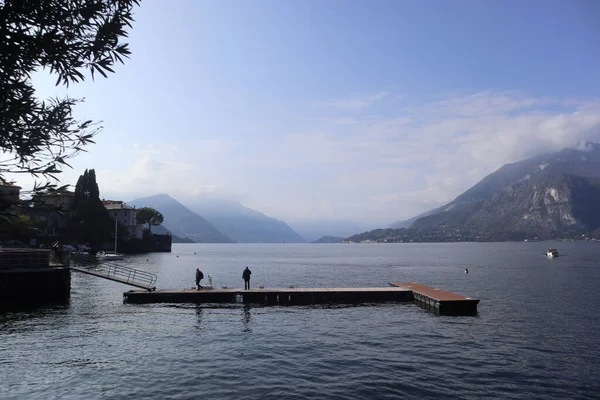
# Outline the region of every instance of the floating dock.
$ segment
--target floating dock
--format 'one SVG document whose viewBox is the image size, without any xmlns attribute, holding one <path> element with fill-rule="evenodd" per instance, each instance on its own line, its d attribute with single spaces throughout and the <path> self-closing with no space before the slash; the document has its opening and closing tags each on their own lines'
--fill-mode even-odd
<svg viewBox="0 0 600 400">
<path fill-rule="evenodd" d="M 394 282 L 388 287 L 352 288 L 264 288 L 245 290 L 234 288 L 212 289 L 213 288 L 172 290 L 132 290 L 124 293 L 124 302 L 137 304 L 154 303 L 240 303 L 271 305 L 347 304 L 352 304 L 386 302 L 414 302 L 431 310 L 440 315 L 476 315 L 479 300 L 425 285 L 411 282 Z"/>
<path fill-rule="evenodd" d="M 124 293 L 124 300 L 129 303 L 233 303 L 238 302 L 271 305 L 300 305 L 338 303 L 354 303 L 400 301 L 412 301 L 412 292 L 408 289 L 396 287 L 382 287 L 380 288 L 300 288 L 252 289 L 248 290 L 236 289 L 210 289 L 206 288 L 199 290 L 194 289 L 145 291 L 135 290 Z"/>
<path fill-rule="evenodd" d="M 433 311 L 439 315 L 476 315 L 479 299 L 465 296 L 445 290 L 414 282 L 392 282 L 389 286 L 405 288 L 411 290 L 414 302 L 424 307 Z"/>
</svg>

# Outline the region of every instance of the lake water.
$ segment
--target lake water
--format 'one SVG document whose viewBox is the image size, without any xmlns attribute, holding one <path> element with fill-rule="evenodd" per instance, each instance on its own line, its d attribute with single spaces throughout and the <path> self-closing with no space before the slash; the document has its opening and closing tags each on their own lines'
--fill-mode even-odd
<svg viewBox="0 0 600 400">
<path fill-rule="evenodd" d="M 350 306 L 267 307 L 232 305 L 125 305 L 121 299 L 128 286 L 73 272 L 70 305 L 0 314 L 0 399 L 191 398 L 306 399 L 381 399 L 390 398 L 441 399 L 512 398 L 598 399 L 600 392 L 600 243 L 564 243 L 347 244 L 174 244 L 172 253 L 132 256 L 125 263 L 158 274 L 157 288 L 193 287 L 195 267 L 213 276 L 215 286 L 243 287 L 242 270 L 247 264 L 252 271 L 252 286 L 343 287 L 386 286 L 389 281 L 416 281 L 482 299 L 477 317 L 441 317 L 410 303 Z M 561 257 L 547 260 L 544 252 L 550 246 L 559 248 Z"/>
</svg>

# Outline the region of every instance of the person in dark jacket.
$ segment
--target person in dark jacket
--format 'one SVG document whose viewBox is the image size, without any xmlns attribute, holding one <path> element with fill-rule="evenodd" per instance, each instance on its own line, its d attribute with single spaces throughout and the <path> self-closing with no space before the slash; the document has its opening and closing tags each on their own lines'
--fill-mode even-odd
<svg viewBox="0 0 600 400">
<path fill-rule="evenodd" d="M 60 252 L 61 250 L 61 245 L 60 241 L 55 241 L 51 246 L 54 262 L 59 263 L 61 262 Z"/>
<path fill-rule="evenodd" d="M 199 290 L 203 287 L 200 284 L 200 282 L 204 277 L 203 273 L 197 267 L 196 272 L 196 274 L 195 279 L 197 287 L 197 290 Z"/>
<path fill-rule="evenodd" d="M 250 282 L 251 272 L 247 265 L 243 272 L 242 276 L 244 280 L 245 286 L 245 290 L 249 290 L 250 288 Z"/>
</svg>

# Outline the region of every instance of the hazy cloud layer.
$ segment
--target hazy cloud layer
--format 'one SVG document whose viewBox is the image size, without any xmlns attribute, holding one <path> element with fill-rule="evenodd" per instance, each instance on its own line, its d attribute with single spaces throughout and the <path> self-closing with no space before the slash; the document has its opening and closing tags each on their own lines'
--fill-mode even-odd
<svg viewBox="0 0 600 400">
<path fill-rule="evenodd" d="M 285 120 L 285 125 L 293 128 L 266 128 L 251 135 L 225 139 L 218 133 L 181 138 L 166 133 L 160 140 L 115 147 L 108 137 L 90 152 L 77 158 L 74 170 L 65 172 L 63 182 L 74 183 L 84 167 L 95 167 L 103 197 L 125 199 L 165 192 L 183 200 L 188 200 L 201 193 L 215 193 L 234 198 L 264 213 L 287 220 L 312 219 L 344 219 L 385 225 L 397 219 L 406 218 L 449 201 L 502 165 L 544 152 L 579 146 L 587 140 L 600 142 L 600 102 L 596 99 L 566 99 L 533 97 L 524 93 L 491 91 L 441 96 L 430 101 L 411 104 L 409 98 L 382 91 L 365 97 L 322 101 L 323 107 L 309 107 L 310 115 L 298 115 Z M 104 162 L 111 151 L 111 162 Z"/>
<path fill-rule="evenodd" d="M 135 147 L 132 162 L 125 171 L 102 169 L 99 174 L 103 189 L 112 195 L 125 198 L 164 191 L 186 199 L 203 192 L 220 193 L 235 197 L 247 205 L 268 214 L 287 219 L 333 218 L 385 222 L 407 217 L 449 201 L 503 164 L 516 161 L 540 153 L 578 146 L 585 140 L 600 141 L 600 103 L 593 100 L 538 98 L 517 92 L 485 92 L 449 96 L 416 106 L 398 104 L 398 96 L 369 97 L 360 101 L 354 98 L 323 103 L 346 112 L 343 116 L 328 115 L 325 107 L 314 114 L 288 123 L 301 126 L 292 133 L 280 132 L 275 138 L 249 137 L 235 141 L 214 139 L 172 144 L 158 143 Z M 389 116 L 380 116 L 377 106 L 385 103 L 385 107 L 396 106 L 396 111 Z"/>
</svg>

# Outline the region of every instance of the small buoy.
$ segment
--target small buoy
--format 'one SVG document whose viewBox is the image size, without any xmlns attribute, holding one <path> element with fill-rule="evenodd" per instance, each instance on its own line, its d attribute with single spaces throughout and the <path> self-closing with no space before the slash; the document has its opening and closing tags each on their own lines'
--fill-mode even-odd
<svg viewBox="0 0 600 400">
<path fill-rule="evenodd" d="M 178 258 L 179 256 L 180 255 L 175 256 Z"/>
<path fill-rule="evenodd" d="M 468 268 L 465 268 L 465 274 L 468 274 L 469 273 Z"/>
</svg>

